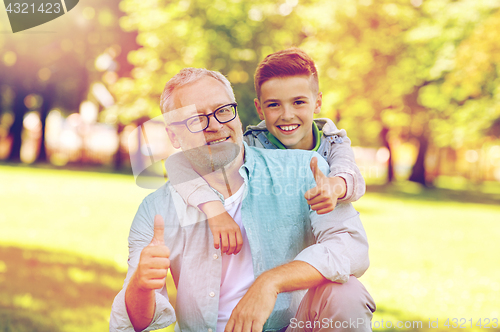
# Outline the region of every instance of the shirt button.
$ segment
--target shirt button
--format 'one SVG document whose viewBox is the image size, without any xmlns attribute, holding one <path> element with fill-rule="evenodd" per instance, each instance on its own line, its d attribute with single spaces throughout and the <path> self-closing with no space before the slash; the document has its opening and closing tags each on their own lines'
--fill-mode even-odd
<svg viewBox="0 0 500 332">
<path fill-rule="evenodd" d="M 218 258 L 218 255 L 217 254 L 213 254 L 213 258 L 214 260 Z"/>
<path fill-rule="evenodd" d="M 214 292 L 210 292 L 209 295 L 210 297 L 214 297 L 215 295 L 215 293 Z"/>
<path fill-rule="evenodd" d="M 212 332 L 214 331 L 210 328 L 208 328 L 208 332 Z"/>
</svg>

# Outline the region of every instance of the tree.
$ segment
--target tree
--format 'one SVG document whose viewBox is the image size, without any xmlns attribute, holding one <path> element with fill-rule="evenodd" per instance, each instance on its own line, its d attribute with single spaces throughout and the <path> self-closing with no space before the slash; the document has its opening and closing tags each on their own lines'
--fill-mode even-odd
<svg viewBox="0 0 500 332">
<path fill-rule="evenodd" d="M 500 4 L 471 1 L 371 1 L 323 4 L 320 9 L 314 8 L 315 17 L 322 18 L 310 23 L 314 37 L 307 41 L 306 48 L 315 50 L 313 56 L 317 59 L 327 87 L 324 100 L 330 111 L 329 116 L 338 119 L 340 127 L 355 128 L 349 132 L 355 143 L 366 145 L 385 145 L 391 152 L 390 137 L 397 137 L 404 140 L 412 140 L 417 143 L 419 152 L 409 180 L 425 184 L 425 157 L 428 147 L 440 133 L 434 124 L 447 121 L 449 127 L 458 124 L 453 117 L 447 116 L 458 109 L 480 116 L 480 107 L 469 108 L 465 111 L 464 105 L 450 103 L 450 94 L 442 93 L 441 88 L 450 73 L 457 67 L 457 48 L 485 18 L 495 12 Z M 392 179 L 390 162 L 388 180 Z M 476 68 L 479 76 L 482 71 Z M 380 141 L 372 140 L 378 136 Z M 449 138 L 445 144 L 451 144 Z"/>
<path fill-rule="evenodd" d="M 51 109 L 57 107 L 67 114 L 78 111 L 80 103 L 88 98 L 88 94 L 91 83 L 102 80 L 101 73 L 97 71 L 94 65 L 95 59 L 104 52 L 112 53 L 115 59 L 113 71 L 120 75 L 126 75 L 132 67 L 126 62 L 126 54 L 135 47 L 135 34 L 125 34 L 119 26 L 118 21 L 120 14 L 117 2 L 106 2 L 91 0 L 81 4 L 64 16 L 44 25 L 42 29 L 52 30 L 57 33 L 36 34 L 20 33 L 11 35 L 5 34 L 0 37 L 1 54 L 4 59 L 13 59 L 0 64 L 1 76 L 0 83 L 11 87 L 16 96 L 11 106 L 15 119 L 10 131 L 13 143 L 9 160 L 15 162 L 20 161 L 21 136 L 23 127 L 23 118 L 28 109 L 24 102 L 25 97 L 31 94 L 40 96 L 41 103 L 32 109 L 39 111 L 42 125 L 42 143 L 38 161 L 44 161 L 46 156 L 44 140 L 46 116 Z M 2 27 L 7 30 L 4 22 Z"/>
<path fill-rule="evenodd" d="M 258 122 L 252 101 L 254 97 L 252 77 L 257 64 L 263 57 L 273 51 L 292 46 L 302 47 L 315 59 L 320 72 L 320 87 L 324 95 L 322 114 L 337 120 L 339 127 L 347 128 L 354 143 L 377 147 L 382 145 L 392 152 L 392 142 L 396 139 L 411 142 L 418 146 L 418 153 L 410 179 L 426 185 L 425 158 L 429 146 L 454 144 L 449 130 L 443 136 L 442 129 L 456 126 L 463 128 L 463 116 L 481 116 L 485 98 L 471 101 L 459 100 L 454 96 L 468 84 L 463 78 L 454 78 L 459 72 L 461 48 L 488 17 L 492 16 L 500 5 L 499 1 L 490 2 L 439 0 L 433 1 L 411 0 L 365 0 L 346 2 L 335 2 L 324 0 L 274 2 L 262 0 L 252 2 L 195 0 L 191 1 L 156 1 L 122 0 L 120 7 L 126 14 L 120 25 L 127 31 L 137 32 L 140 49 L 129 53 L 128 58 L 134 67 L 131 78 L 122 78 L 111 88 L 118 101 L 116 106 L 108 110 L 125 123 L 144 116 L 159 116 L 159 99 L 164 83 L 182 68 L 188 66 L 205 67 L 225 73 L 234 86 L 244 124 Z M 490 89 L 497 86 L 494 75 L 481 76 L 483 67 L 474 68 L 483 79 L 484 86 Z M 388 166 L 388 181 L 393 178 L 392 154 Z M 488 29 L 497 28 L 493 17 Z M 490 49 L 488 54 L 496 54 L 494 49 Z M 492 121 L 489 117 L 482 125 Z M 497 38 L 491 33 L 490 39 Z"/>
<path fill-rule="evenodd" d="M 300 44 L 307 36 L 302 30 L 302 19 L 297 4 L 280 4 L 267 0 L 247 2 L 194 0 L 189 2 L 160 0 L 156 1 L 122 0 L 120 7 L 127 13 L 121 22 L 123 28 L 127 31 L 137 31 L 140 49 L 129 53 L 129 59 L 134 66 L 132 77 L 119 80 L 112 90 L 119 102 L 112 111 L 125 123 L 144 115 L 153 116 L 159 115 L 159 99 L 165 83 L 182 68 L 191 66 L 208 68 L 220 71 L 232 82 L 239 105 L 239 113 L 244 125 L 257 122 L 258 117 L 253 105 L 254 94 L 253 81 L 253 73 L 258 63 L 264 56 L 273 51 Z"/>
</svg>

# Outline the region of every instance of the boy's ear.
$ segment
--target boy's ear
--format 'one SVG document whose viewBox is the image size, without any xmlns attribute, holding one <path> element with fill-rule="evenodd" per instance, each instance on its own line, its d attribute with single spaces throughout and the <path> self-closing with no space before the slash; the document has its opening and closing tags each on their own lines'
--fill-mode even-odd
<svg viewBox="0 0 500 332">
<path fill-rule="evenodd" d="M 259 115 L 260 120 L 265 120 L 264 114 L 261 107 L 260 102 L 258 98 L 255 98 L 254 101 L 255 106 L 257 111 Z"/>
<path fill-rule="evenodd" d="M 176 135 L 173 130 L 166 127 L 166 131 L 171 142 L 173 147 L 177 149 L 181 148 L 179 140 L 177 139 Z"/>
<path fill-rule="evenodd" d="M 318 92 L 314 113 L 315 114 L 316 114 L 320 113 L 322 104 L 322 93 L 320 92 Z"/>
</svg>

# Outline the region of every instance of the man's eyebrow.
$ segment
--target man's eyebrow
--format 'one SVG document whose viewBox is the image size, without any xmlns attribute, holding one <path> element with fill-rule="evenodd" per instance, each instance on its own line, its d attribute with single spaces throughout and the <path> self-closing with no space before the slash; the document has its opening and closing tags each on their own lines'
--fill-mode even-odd
<svg viewBox="0 0 500 332">
<path fill-rule="evenodd" d="M 216 109 L 220 107 L 234 102 L 228 101 L 230 102 L 225 102 L 215 103 L 210 106 L 210 108 L 205 111 L 201 110 L 200 109 L 199 111 L 197 107 L 197 111 L 199 114 L 207 114 L 211 113 L 216 110 Z"/>
</svg>

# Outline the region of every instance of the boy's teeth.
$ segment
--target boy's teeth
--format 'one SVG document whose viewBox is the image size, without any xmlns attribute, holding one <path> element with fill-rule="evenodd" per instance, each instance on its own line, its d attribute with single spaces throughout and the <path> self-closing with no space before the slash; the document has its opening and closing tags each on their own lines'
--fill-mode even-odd
<svg viewBox="0 0 500 332">
<path fill-rule="evenodd" d="M 224 138 L 214 141 L 209 142 L 208 145 L 215 144 L 226 140 L 226 138 Z"/>
<path fill-rule="evenodd" d="M 280 128 L 281 129 L 285 131 L 290 131 L 295 129 L 299 126 L 297 125 L 291 125 L 289 126 L 279 126 Z"/>
</svg>

